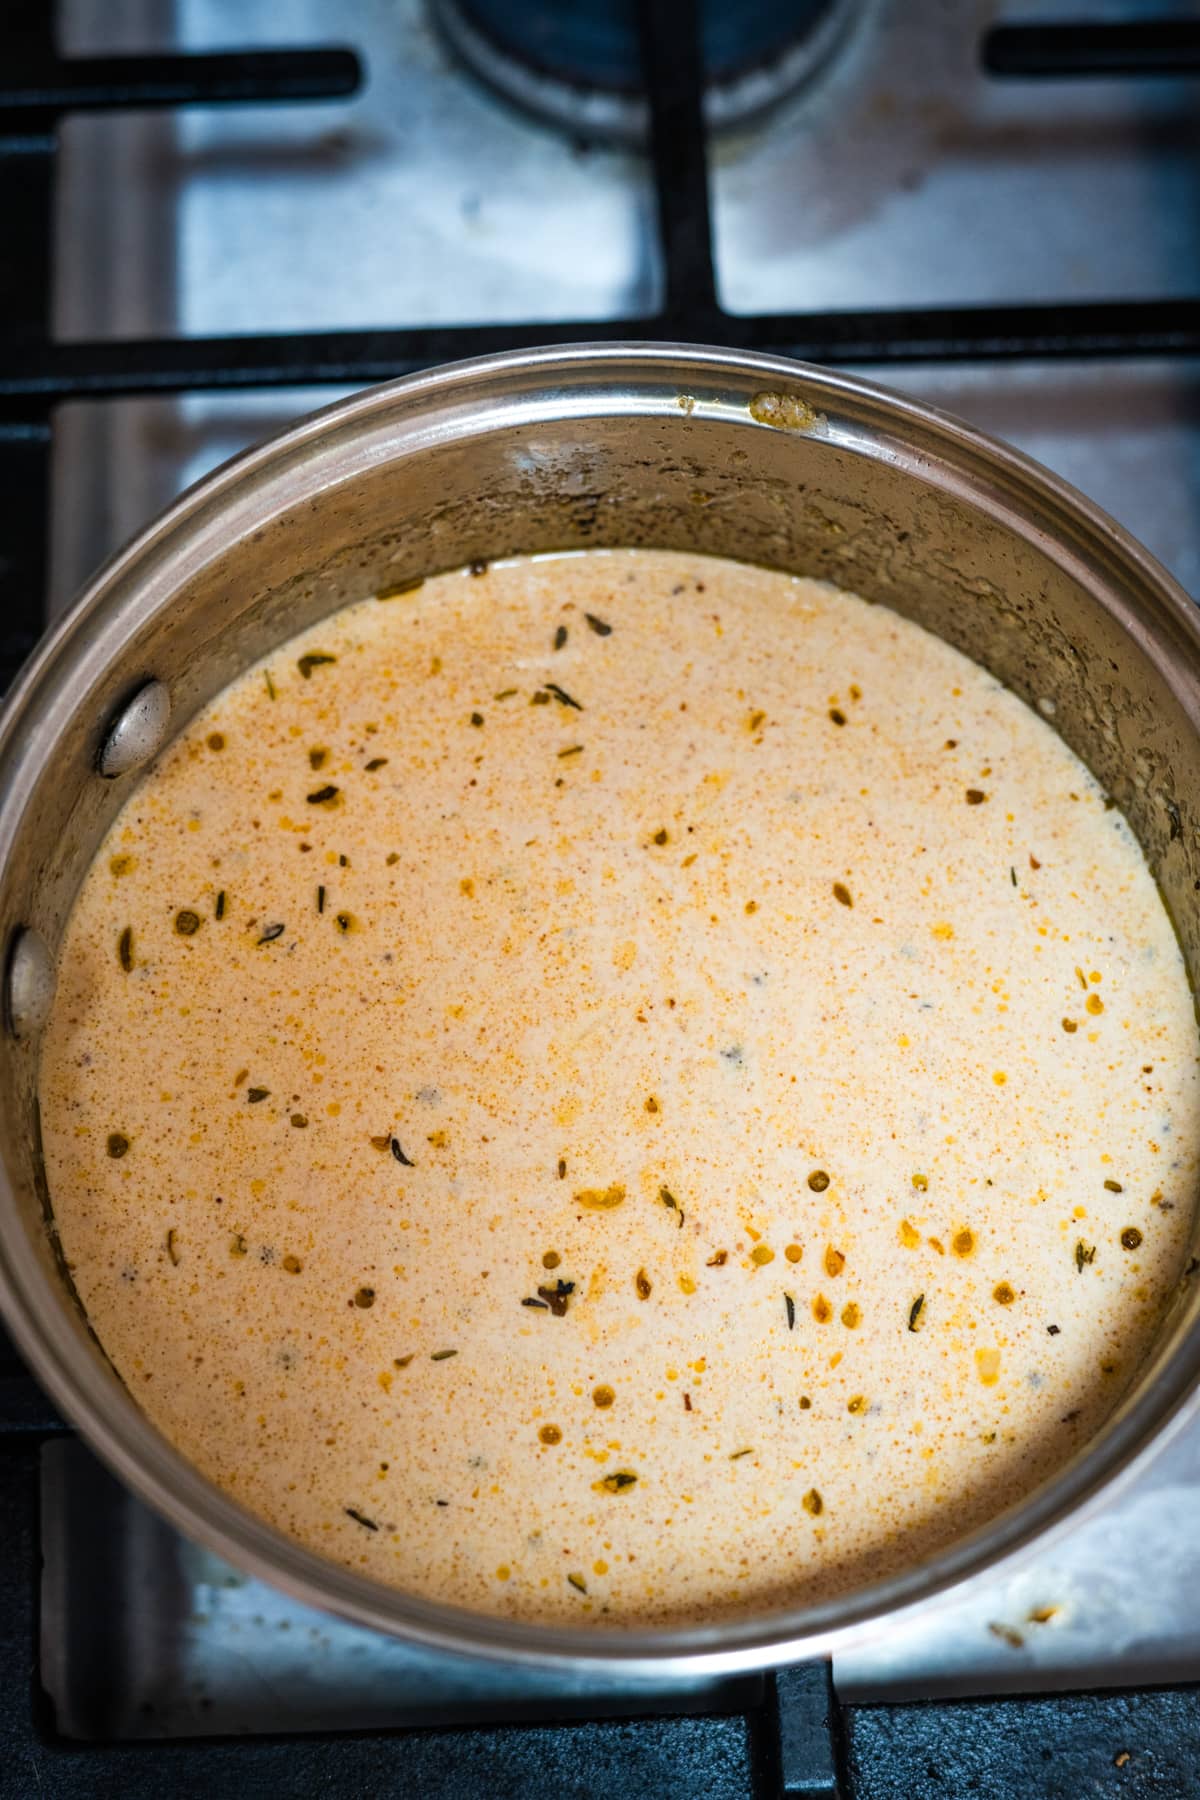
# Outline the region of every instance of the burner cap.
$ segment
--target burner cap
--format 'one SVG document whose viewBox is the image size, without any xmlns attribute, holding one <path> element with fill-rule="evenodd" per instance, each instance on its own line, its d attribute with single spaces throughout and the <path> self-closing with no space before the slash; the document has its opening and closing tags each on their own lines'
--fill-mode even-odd
<svg viewBox="0 0 1200 1800">
<path fill-rule="evenodd" d="M 649 112 L 643 95 L 636 0 L 453 0 L 431 0 L 433 14 L 451 45 L 477 77 L 536 116 L 586 139 L 639 145 L 645 138 Z M 862 0 L 737 0 L 700 0 L 699 15 L 707 123 L 715 130 L 737 126 L 806 84 L 827 60 L 860 7 Z"/>
</svg>

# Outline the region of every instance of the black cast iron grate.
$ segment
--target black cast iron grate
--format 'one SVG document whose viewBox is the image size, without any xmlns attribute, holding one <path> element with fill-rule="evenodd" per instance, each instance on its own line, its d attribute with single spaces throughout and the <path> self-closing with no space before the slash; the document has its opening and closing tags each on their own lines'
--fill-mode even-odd
<svg viewBox="0 0 1200 1800">
<path fill-rule="evenodd" d="M 436 327 L 130 342 L 54 343 L 49 334 L 56 125 L 64 111 L 336 98 L 353 92 L 363 76 L 358 57 L 345 47 L 221 55 L 61 58 L 56 51 L 52 7 L 39 0 L 11 0 L 0 26 L 0 507 L 0 687 L 7 684 L 43 630 L 53 408 L 62 400 L 204 390 L 373 382 L 466 356 L 553 342 L 643 339 L 722 343 L 826 363 L 1193 356 L 1200 350 L 1200 299 L 881 310 L 745 317 L 721 309 L 714 272 L 694 0 L 644 0 L 640 7 L 665 301 L 654 317 L 517 326 Z M 84 1746 L 61 1739 L 36 1673 L 39 1443 L 66 1428 L 2 1339 L 0 1343 L 0 1796 L 115 1796 L 413 1796 L 439 1800 L 548 1794 L 583 1797 L 644 1792 L 660 1797 L 802 1796 L 873 1800 L 974 1794 L 999 1800 L 1094 1793 L 1200 1795 L 1200 1688 L 904 1706 L 839 1707 L 824 1665 L 782 1671 L 761 1683 L 759 1702 L 743 1714 L 156 1744 Z M 1009 25 L 991 30 L 980 48 L 984 68 L 995 77 L 1174 75 L 1200 72 L 1200 21 L 1146 19 L 1133 25 Z"/>
</svg>

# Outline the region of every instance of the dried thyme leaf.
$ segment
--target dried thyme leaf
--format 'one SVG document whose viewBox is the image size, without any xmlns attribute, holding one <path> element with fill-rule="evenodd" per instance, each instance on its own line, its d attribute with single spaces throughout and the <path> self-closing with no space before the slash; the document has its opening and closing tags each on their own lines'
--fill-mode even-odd
<svg viewBox="0 0 1200 1800">
<path fill-rule="evenodd" d="M 560 624 L 556 629 L 553 640 L 553 647 L 555 651 L 561 650 L 567 642 L 568 638 L 568 629 L 566 625 Z"/>
<path fill-rule="evenodd" d="M 256 943 L 260 946 L 275 941 L 282 936 L 286 928 L 286 924 L 281 922 L 267 927 Z"/>
<path fill-rule="evenodd" d="M 738 1460 L 753 1453 L 752 1447 L 747 1447 L 730 1454 L 729 1460 Z"/>
<path fill-rule="evenodd" d="M 276 700 L 277 694 L 269 671 L 264 671 L 264 681 L 269 696 L 272 701 Z"/>
<path fill-rule="evenodd" d="M 584 746 L 577 744 L 560 750 L 557 754 L 559 759 L 569 759 L 582 753 Z"/>
<path fill-rule="evenodd" d="M 1078 1273 L 1082 1272 L 1084 1267 L 1093 1263 L 1096 1256 L 1096 1244 L 1089 1245 L 1081 1239 L 1075 1244 L 1074 1257 Z"/>
<path fill-rule="evenodd" d="M 214 915 L 215 919 L 220 920 L 225 916 L 226 904 L 226 894 L 225 890 L 221 890 L 216 897 L 214 908 Z"/>
<path fill-rule="evenodd" d="M 581 704 L 556 683 L 552 682 L 545 682 L 545 687 L 561 705 L 580 711 L 584 710 Z"/>
<path fill-rule="evenodd" d="M 636 1473 L 624 1470 L 615 1472 L 604 1477 L 593 1485 L 595 1490 L 601 1490 L 614 1494 L 627 1491 L 636 1484 L 638 1477 Z"/>
<path fill-rule="evenodd" d="M 458 1353 L 457 1349 L 445 1349 L 431 1354 L 431 1360 L 438 1362 L 446 1360 L 455 1357 Z"/>
<path fill-rule="evenodd" d="M 652 1285 L 644 1268 L 639 1268 L 635 1277 L 635 1290 L 639 1298 L 644 1301 L 649 1298 L 652 1291 Z"/>
<path fill-rule="evenodd" d="M 403 1166 L 412 1167 L 417 1166 L 405 1154 L 398 1139 L 394 1135 L 390 1139 L 390 1148 L 393 1158 Z"/>
<path fill-rule="evenodd" d="M 925 1304 L 925 1297 L 923 1293 L 915 1298 L 910 1307 L 908 1318 L 908 1331 L 917 1332 L 920 1327 L 919 1323 Z"/>
<path fill-rule="evenodd" d="M 344 1512 L 351 1518 L 365 1528 L 376 1533 L 380 1529 L 377 1523 L 353 1507 L 345 1507 Z"/>
<path fill-rule="evenodd" d="M 678 1227 L 682 1229 L 684 1224 L 685 1216 L 676 1199 L 666 1186 L 661 1186 L 659 1193 L 659 1197 L 664 1206 L 675 1213 Z"/>
<path fill-rule="evenodd" d="M 604 637 L 612 634 L 613 629 L 611 625 L 590 613 L 585 613 L 586 622 L 594 633 L 599 636 Z"/>
<path fill-rule="evenodd" d="M 165 1243 L 166 1252 L 173 1266 L 179 1266 L 180 1258 L 177 1247 L 177 1236 L 175 1228 L 171 1228 L 167 1231 Z"/>
<path fill-rule="evenodd" d="M 313 805 L 329 805 L 336 799 L 340 791 L 336 785 L 327 784 L 322 787 L 310 793 L 306 797 L 307 803 Z"/>
<path fill-rule="evenodd" d="M 377 756 L 369 760 L 365 765 L 366 772 L 374 772 L 386 765 L 389 759 L 387 757 Z"/>
<path fill-rule="evenodd" d="M 568 1583 L 580 1593 L 586 1595 L 588 1591 L 584 1578 L 579 1573 L 568 1573 L 566 1577 Z"/>
<path fill-rule="evenodd" d="M 269 1097 L 270 1090 L 264 1087 L 250 1087 L 247 1092 L 247 1099 L 250 1104 L 257 1104 Z"/>
<path fill-rule="evenodd" d="M 317 910 L 319 914 L 323 913 L 325 908 L 326 890 L 325 886 L 322 884 L 317 886 Z"/>
<path fill-rule="evenodd" d="M 319 666 L 336 663 L 337 659 L 336 655 L 320 652 L 311 652 L 303 655 L 298 659 L 297 666 L 304 680 L 310 679 L 313 669 Z"/>
<path fill-rule="evenodd" d="M 576 1285 L 574 1281 L 565 1281 L 560 1278 L 553 1289 L 543 1285 L 537 1288 L 537 1295 L 543 1301 L 554 1316 L 561 1317 L 567 1314 L 570 1295 L 574 1293 Z"/>
<path fill-rule="evenodd" d="M 421 576 L 407 578 L 402 581 L 379 590 L 376 596 L 378 601 L 385 602 L 417 590 L 423 585 L 425 577 Z"/>
<path fill-rule="evenodd" d="M 521 1300 L 521 1305 L 527 1308 L 544 1310 L 548 1310 L 547 1302 L 543 1300 L 531 1297 L 526 1297 Z"/>
<path fill-rule="evenodd" d="M 794 1298 L 790 1293 L 785 1293 L 784 1298 L 788 1331 L 794 1330 L 795 1320 L 795 1303 Z"/>
<path fill-rule="evenodd" d="M 118 958 L 120 965 L 125 972 L 131 972 L 134 966 L 133 951 L 133 932 L 131 926 L 126 926 L 120 934 L 118 941 Z"/>
</svg>

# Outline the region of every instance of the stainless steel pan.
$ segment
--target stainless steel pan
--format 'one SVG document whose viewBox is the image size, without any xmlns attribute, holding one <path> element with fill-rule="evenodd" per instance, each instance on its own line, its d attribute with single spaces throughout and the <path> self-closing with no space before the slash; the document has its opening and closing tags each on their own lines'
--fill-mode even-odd
<svg viewBox="0 0 1200 1800">
<path fill-rule="evenodd" d="M 99 839 L 157 746 L 250 660 L 332 609 L 408 578 L 516 552 L 609 545 L 692 548 L 831 579 L 909 615 L 970 654 L 1048 716 L 1128 814 L 1175 918 L 1194 986 L 1200 971 L 1200 632 L 1191 602 L 1141 547 L 1071 489 L 1014 452 L 927 408 L 840 374 L 719 350 L 633 345 L 538 350 L 439 370 L 346 400 L 232 463 L 190 492 L 101 571 L 23 670 L 0 719 L 0 927 L 4 931 L 6 1023 L 0 1042 L 0 1306 L 15 1339 L 51 1395 L 116 1471 L 185 1533 L 318 1606 L 434 1646 L 507 1658 L 731 1669 L 818 1653 L 990 1568 L 1073 1515 L 1195 1413 L 1200 1354 L 1197 1291 L 1185 1275 L 1153 1352 L 1101 1433 L 1025 1502 L 928 1562 L 834 1603 L 701 1627 L 642 1632 L 546 1629 L 434 1606 L 323 1560 L 252 1517 L 202 1479 L 151 1427 L 89 1333 L 58 1250 L 39 1155 L 36 1060 L 64 918 Z"/>
</svg>

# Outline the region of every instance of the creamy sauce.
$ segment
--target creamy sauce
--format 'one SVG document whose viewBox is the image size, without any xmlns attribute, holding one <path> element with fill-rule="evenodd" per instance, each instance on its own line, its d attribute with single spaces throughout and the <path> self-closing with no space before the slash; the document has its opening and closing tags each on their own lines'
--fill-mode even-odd
<svg viewBox="0 0 1200 1800">
<path fill-rule="evenodd" d="M 686 554 L 623 552 L 518 561 L 352 607 L 281 648 L 198 715 L 125 804 L 87 877 L 67 929 L 40 1080 L 46 1164 L 64 1250 L 98 1337 L 147 1414 L 209 1478 L 289 1534 L 387 1582 L 476 1609 L 563 1621 L 694 1619 L 835 1594 L 923 1556 L 1016 1499 L 1087 1440 L 1133 1376 L 1185 1255 L 1200 1142 L 1196 1025 L 1181 956 L 1155 886 L 1124 820 L 1050 728 L 978 666 L 891 612 L 821 584 Z"/>
</svg>

